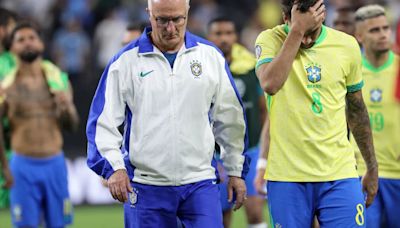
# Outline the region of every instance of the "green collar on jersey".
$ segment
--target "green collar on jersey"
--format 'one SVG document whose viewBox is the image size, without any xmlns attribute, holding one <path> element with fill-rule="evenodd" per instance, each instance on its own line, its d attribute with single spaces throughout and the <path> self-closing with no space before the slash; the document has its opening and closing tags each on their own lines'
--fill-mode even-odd
<svg viewBox="0 0 400 228">
<path fill-rule="evenodd" d="M 324 40 L 325 40 L 325 39 L 327 35 L 327 31 L 325 26 L 323 25 L 322 24 L 321 32 L 319 36 L 315 42 L 313 46 L 314 46 L 320 43 Z M 283 30 L 284 28 L 285 33 L 288 34 L 290 30 L 290 26 L 289 28 L 288 24 L 285 24 Z"/>
<path fill-rule="evenodd" d="M 387 68 L 391 65 L 393 64 L 395 57 L 394 53 L 391 51 L 389 51 L 389 55 L 387 61 L 382 65 L 378 67 L 373 66 L 367 59 L 364 54 L 362 57 L 362 65 L 369 70 L 375 73 L 377 73 Z"/>
</svg>

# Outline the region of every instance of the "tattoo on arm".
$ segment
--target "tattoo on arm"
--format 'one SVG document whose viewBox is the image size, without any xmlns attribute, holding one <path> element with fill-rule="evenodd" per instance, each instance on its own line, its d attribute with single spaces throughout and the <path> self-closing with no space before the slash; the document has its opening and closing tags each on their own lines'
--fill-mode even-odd
<svg viewBox="0 0 400 228">
<path fill-rule="evenodd" d="M 378 166 L 375 155 L 372 136 L 369 118 L 367 110 L 363 100 L 361 90 L 353 93 L 349 93 L 346 95 L 347 107 L 347 118 L 351 132 L 352 132 L 366 164 L 368 170 L 376 168 Z"/>
</svg>

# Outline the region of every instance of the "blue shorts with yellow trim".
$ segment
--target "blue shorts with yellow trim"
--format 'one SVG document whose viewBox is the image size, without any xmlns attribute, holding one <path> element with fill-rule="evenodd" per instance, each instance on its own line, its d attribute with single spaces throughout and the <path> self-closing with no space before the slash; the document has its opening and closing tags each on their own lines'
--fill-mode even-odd
<svg viewBox="0 0 400 228">
<path fill-rule="evenodd" d="M 13 153 L 10 163 L 10 168 L 15 181 L 10 191 L 10 197 L 12 220 L 15 227 L 38 227 L 42 220 L 46 222 L 46 227 L 62 227 L 72 222 L 72 207 L 68 191 L 67 171 L 63 153 L 47 158 L 37 158 L 29 157 Z"/>
<path fill-rule="evenodd" d="M 268 195 L 268 204 L 270 212 L 272 227 L 298 228 L 311 227 L 313 223 L 314 216 L 317 216 L 321 228 L 354 227 L 366 227 L 366 221 L 365 199 L 363 194 L 360 180 L 357 178 L 350 178 L 341 180 L 325 182 L 284 182 L 268 181 L 267 185 Z"/>
</svg>

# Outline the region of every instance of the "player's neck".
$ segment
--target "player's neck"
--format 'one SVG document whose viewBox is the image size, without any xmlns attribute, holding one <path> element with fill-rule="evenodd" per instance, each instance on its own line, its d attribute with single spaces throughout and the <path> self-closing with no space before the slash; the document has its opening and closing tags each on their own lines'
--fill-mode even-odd
<svg viewBox="0 0 400 228">
<path fill-rule="evenodd" d="M 42 77 L 43 75 L 43 73 L 41 63 L 41 58 L 39 58 L 34 61 L 35 62 L 30 63 L 21 61 L 19 63 L 18 75 L 22 76 L 35 77 Z"/>
<path fill-rule="evenodd" d="M 377 68 L 385 64 L 389 57 L 389 50 L 384 52 L 376 52 L 365 50 L 365 55 L 369 63 L 373 66 Z"/>
</svg>

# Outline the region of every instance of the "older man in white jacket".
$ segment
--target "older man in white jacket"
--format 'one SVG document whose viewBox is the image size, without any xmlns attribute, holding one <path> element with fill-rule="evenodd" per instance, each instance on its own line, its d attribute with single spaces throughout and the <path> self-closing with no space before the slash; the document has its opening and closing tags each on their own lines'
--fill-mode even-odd
<svg viewBox="0 0 400 228">
<path fill-rule="evenodd" d="M 93 100 L 87 126 L 88 148 L 88 166 L 107 180 L 111 193 L 115 199 L 124 202 L 125 227 L 176 227 L 176 217 L 180 218 L 185 227 L 222 227 L 222 217 L 213 158 L 215 142 L 219 144 L 225 152 L 222 157 L 229 176 L 229 200 L 236 198 L 236 209 L 240 207 L 245 199 L 246 189 L 243 179 L 248 169 L 248 161 L 244 154 L 247 140 L 244 111 L 226 62 L 220 51 L 207 41 L 186 31 L 189 4 L 189 0 L 149 0 L 147 10 L 150 18 L 151 28 L 147 28 L 139 39 L 131 42 L 112 59 L 103 74 Z M 123 135 L 119 134 L 118 127 L 124 123 L 125 131 Z"/>
</svg>

